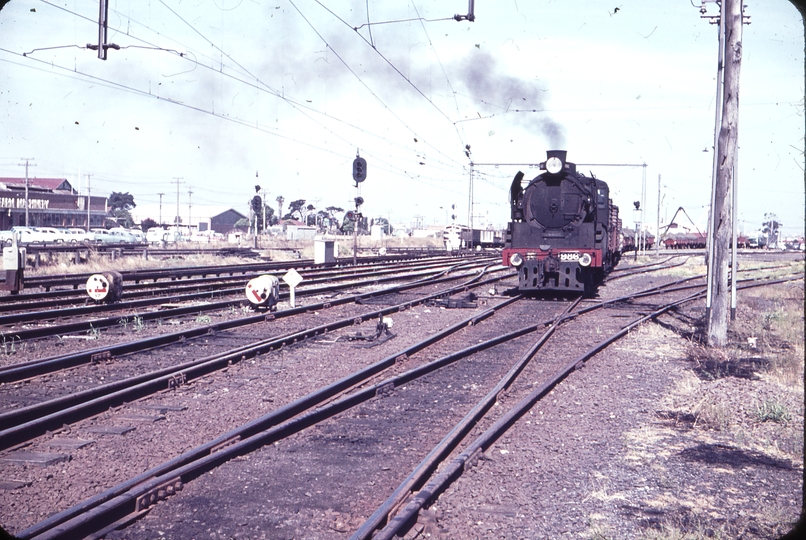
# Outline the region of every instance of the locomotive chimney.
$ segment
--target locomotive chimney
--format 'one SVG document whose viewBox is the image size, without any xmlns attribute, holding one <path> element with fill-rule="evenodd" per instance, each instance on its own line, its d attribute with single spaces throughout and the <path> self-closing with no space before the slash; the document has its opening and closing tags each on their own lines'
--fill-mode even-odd
<svg viewBox="0 0 806 540">
<path fill-rule="evenodd" d="M 566 163 L 566 159 L 567 151 L 563 150 L 548 150 L 547 153 L 547 159 L 552 158 L 550 157 L 555 157 L 559 158 L 562 162 L 562 163 Z"/>
</svg>

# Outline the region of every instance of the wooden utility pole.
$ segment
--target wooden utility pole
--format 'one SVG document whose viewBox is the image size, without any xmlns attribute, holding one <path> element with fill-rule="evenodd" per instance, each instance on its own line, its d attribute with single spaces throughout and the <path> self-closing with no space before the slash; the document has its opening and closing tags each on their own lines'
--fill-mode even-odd
<svg viewBox="0 0 806 540">
<path fill-rule="evenodd" d="M 721 347 L 727 344 L 727 333 L 729 316 L 730 292 L 728 281 L 730 257 L 729 248 L 732 230 L 732 192 L 734 188 L 734 168 L 737 152 L 739 102 L 739 80 L 742 51 L 742 0 L 723 0 L 723 15 L 720 24 L 724 25 L 725 39 L 725 56 L 722 112 L 717 151 L 717 175 L 714 190 L 712 214 L 713 218 L 713 264 L 707 269 L 712 276 L 712 303 L 707 322 L 708 345 L 712 347 Z"/>
<path fill-rule="evenodd" d="M 28 227 L 29 225 L 29 174 L 28 172 L 29 166 L 37 166 L 29 164 L 29 162 L 34 160 L 34 158 L 21 158 L 25 163 L 17 164 L 21 166 L 25 165 L 25 226 Z"/>
</svg>

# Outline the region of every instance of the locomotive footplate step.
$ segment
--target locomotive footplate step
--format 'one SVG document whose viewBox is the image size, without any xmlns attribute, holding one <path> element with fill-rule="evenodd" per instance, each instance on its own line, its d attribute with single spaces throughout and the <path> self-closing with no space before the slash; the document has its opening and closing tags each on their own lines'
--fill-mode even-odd
<svg viewBox="0 0 806 540">
<path fill-rule="evenodd" d="M 41 467 L 46 467 L 51 465 L 70 460 L 70 454 L 46 453 L 27 451 L 16 451 L 0 457 L 0 461 L 29 465 L 35 465 Z"/>
</svg>

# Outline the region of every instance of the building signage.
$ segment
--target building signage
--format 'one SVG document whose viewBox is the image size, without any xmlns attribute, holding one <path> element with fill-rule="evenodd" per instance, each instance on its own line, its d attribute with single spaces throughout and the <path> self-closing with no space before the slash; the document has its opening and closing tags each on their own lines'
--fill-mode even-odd
<svg viewBox="0 0 806 540">
<path fill-rule="evenodd" d="M 25 208 L 25 198 L 0 197 L 0 208 Z M 28 199 L 28 209 L 48 209 L 50 201 L 42 199 Z"/>
</svg>

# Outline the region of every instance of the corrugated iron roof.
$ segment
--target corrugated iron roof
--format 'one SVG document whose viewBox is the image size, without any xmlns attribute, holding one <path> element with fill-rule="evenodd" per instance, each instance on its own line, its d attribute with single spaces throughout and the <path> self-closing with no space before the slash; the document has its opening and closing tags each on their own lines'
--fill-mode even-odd
<svg viewBox="0 0 806 540">
<path fill-rule="evenodd" d="M 28 184 L 29 188 L 39 189 L 53 191 L 73 191 L 72 185 L 65 178 L 28 178 Z M 20 178 L 0 177 L 0 183 L 8 187 L 16 189 L 25 189 L 25 178 Z"/>
</svg>

